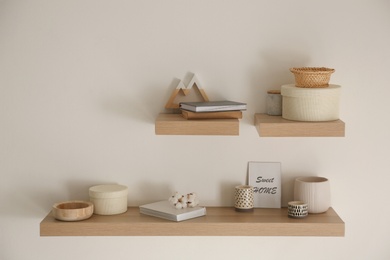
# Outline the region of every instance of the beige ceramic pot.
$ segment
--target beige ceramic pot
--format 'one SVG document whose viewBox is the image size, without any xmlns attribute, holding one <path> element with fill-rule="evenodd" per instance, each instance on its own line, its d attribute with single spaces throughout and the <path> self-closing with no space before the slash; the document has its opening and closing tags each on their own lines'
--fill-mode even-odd
<svg viewBox="0 0 390 260">
<path fill-rule="evenodd" d="M 294 191 L 294 200 L 298 201 L 302 201 L 308 204 L 308 213 L 322 213 L 327 211 L 331 205 L 330 183 L 328 179 L 323 177 L 300 177 L 295 180 Z"/>
</svg>

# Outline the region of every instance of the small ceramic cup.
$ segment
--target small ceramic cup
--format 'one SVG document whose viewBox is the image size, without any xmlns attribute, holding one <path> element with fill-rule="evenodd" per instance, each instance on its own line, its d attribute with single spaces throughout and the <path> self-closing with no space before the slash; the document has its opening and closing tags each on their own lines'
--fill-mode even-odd
<svg viewBox="0 0 390 260">
<path fill-rule="evenodd" d="M 294 192 L 294 200 L 298 201 L 302 201 L 308 204 L 308 213 L 322 213 L 326 212 L 329 208 L 331 204 L 330 184 L 328 179 L 321 177 L 312 176 L 310 177 L 303 177 L 295 179 Z"/>
<path fill-rule="evenodd" d="M 303 218 L 307 216 L 308 214 L 308 205 L 302 201 L 292 201 L 288 203 L 288 216 L 292 218 Z"/>
<path fill-rule="evenodd" d="M 248 211 L 252 211 L 254 207 L 254 196 L 253 187 L 249 185 L 240 185 L 235 187 L 235 210 L 238 211 L 243 212 Z"/>
</svg>

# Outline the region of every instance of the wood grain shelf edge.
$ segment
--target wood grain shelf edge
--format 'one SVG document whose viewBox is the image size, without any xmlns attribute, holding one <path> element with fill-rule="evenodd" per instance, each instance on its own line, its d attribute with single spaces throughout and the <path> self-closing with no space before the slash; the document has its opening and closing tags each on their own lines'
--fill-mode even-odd
<svg viewBox="0 0 390 260">
<path fill-rule="evenodd" d="M 183 118 L 181 114 L 165 114 L 161 113 L 155 121 L 155 134 L 158 135 L 239 135 L 239 119 L 200 119 L 188 120 Z"/>
<path fill-rule="evenodd" d="M 257 130 L 260 137 L 345 137 L 345 123 L 341 120 L 330 121 L 324 122 L 304 122 L 288 120 L 284 119 L 280 116 L 270 116 L 266 114 L 255 114 L 254 119 L 254 124 Z"/>
<path fill-rule="evenodd" d="M 328 236 L 343 237 L 345 234 L 345 224 L 332 207 L 326 213 L 318 214 L 309 214 L 308 218 L 300 219 L 294 219 L 287 217 L 287 208 L 275 209 L 256 209 L 252 212 L 247 212 L 243 213 L 237 212 L 232 207 L 207 207 L 207 215 L 202 217 L 181 222 L 174 222 L 141 214 L 138 207 L 129 207 L 127 212 L 122 214 L 111 216 L 104 216 L 94 215 L 89 219 L 77 222 L 65 222 L 56 220 L 50 213 L 40 222 L 40 235 L 43 236 Z"/>
</svg>

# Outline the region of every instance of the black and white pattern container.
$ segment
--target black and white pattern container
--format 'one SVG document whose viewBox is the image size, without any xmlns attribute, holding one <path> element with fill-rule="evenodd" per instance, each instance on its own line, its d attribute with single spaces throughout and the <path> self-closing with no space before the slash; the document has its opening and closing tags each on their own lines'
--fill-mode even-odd
<svg viewBox="0 0 390 260">
<path fill-rule="evenodd" d="M 292 218 L 303 218 L 307 216 L 308 214 L 308 205 L 302 201 L 292 201 L 288 203 L 288 216 Z"/>
</svg>

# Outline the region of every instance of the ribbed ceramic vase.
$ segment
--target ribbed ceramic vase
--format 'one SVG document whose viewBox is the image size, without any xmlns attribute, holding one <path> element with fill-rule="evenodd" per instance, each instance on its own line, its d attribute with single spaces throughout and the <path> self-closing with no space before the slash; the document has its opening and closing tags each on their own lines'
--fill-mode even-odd
<svg viewBox="0 0 390 260">
<path fill-rule="evenodd" d="M 294 191 L 294 200 L 302 201 L 308 204 L 308 213 L 322 213 L 327 211 L 331 205 L 331 201 L 330 186 L 329 180 L 323 177 L 300 177 L 295 180 Z"/>
</svg>

